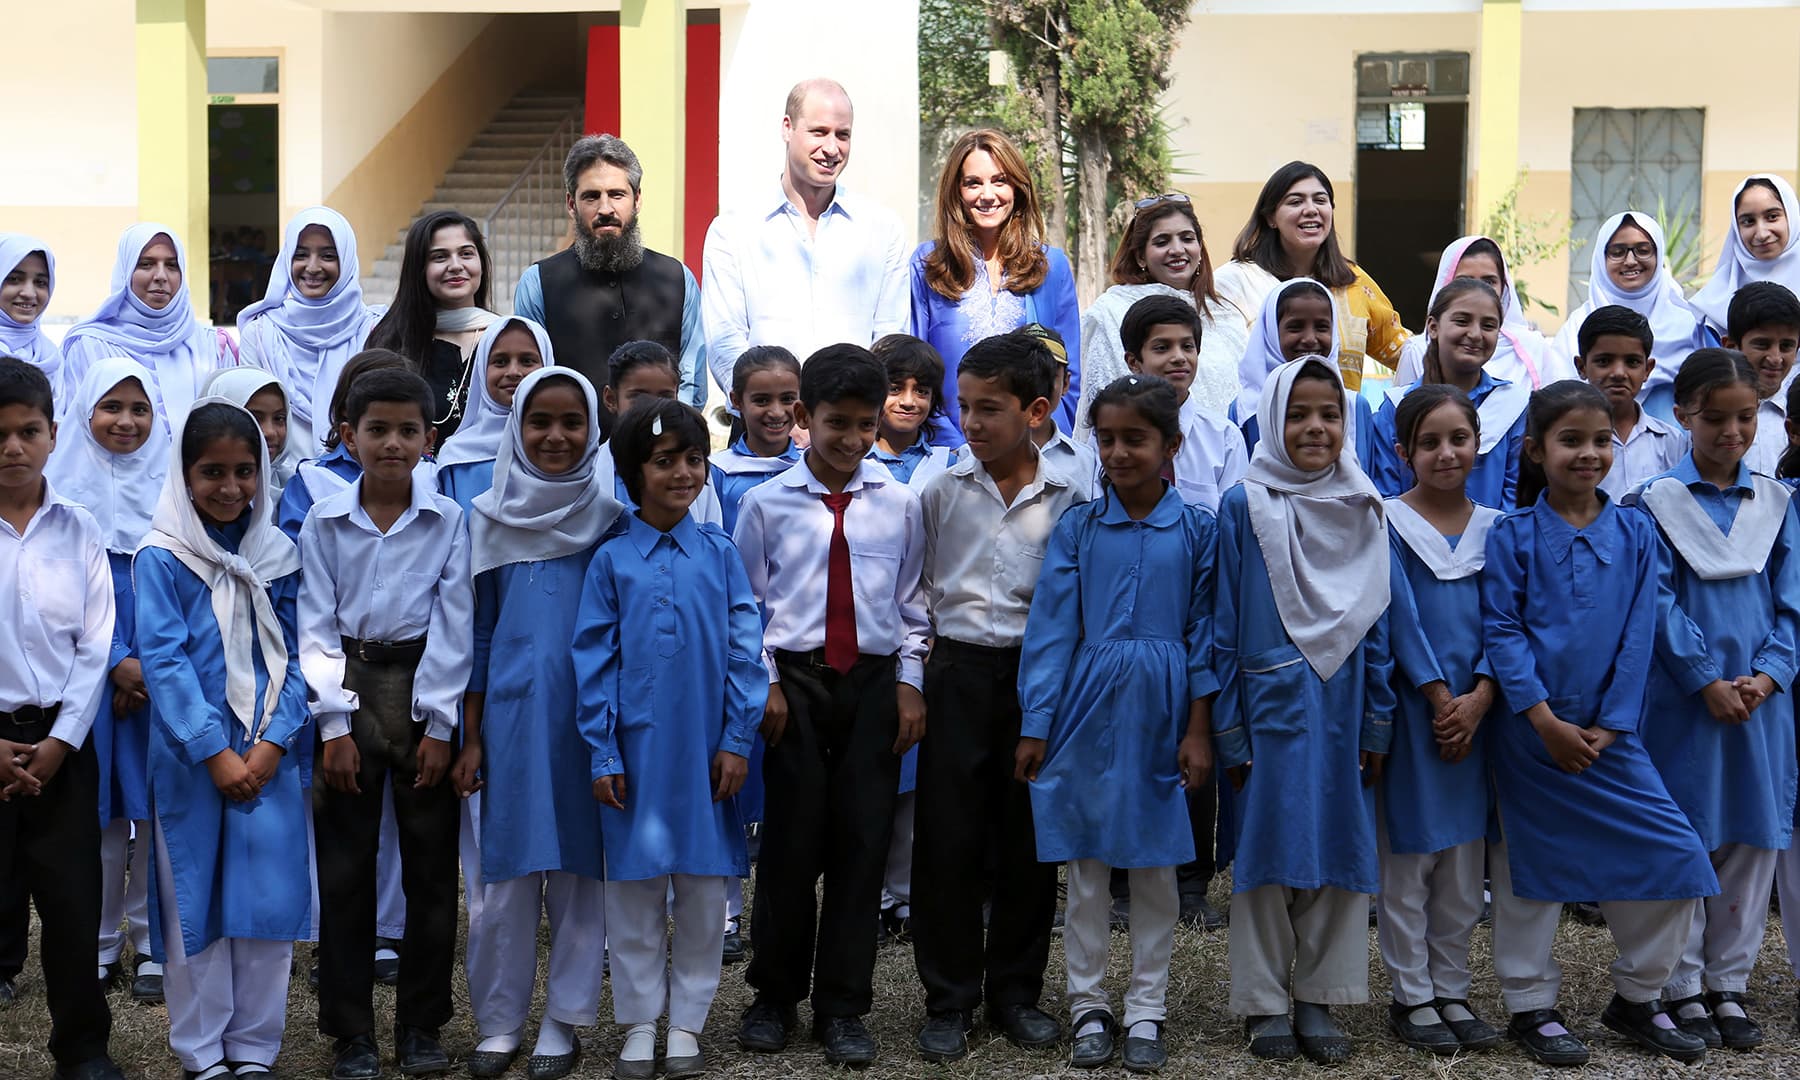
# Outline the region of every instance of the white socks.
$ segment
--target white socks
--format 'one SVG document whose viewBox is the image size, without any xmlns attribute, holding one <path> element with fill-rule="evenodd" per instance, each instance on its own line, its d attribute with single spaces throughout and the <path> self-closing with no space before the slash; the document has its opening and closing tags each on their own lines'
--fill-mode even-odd
<svg viewBox="0 0 1800 1080">
<path fill-rule="evenodd" d="M 1158 1037 L 1159 1032 L 1157 1022 L 1149 1020 L 1141 1020 L 1131 1025 L 1126 1037 L 1132 1038 L 1153 1040 Z"/>
<path fill-rule="evenodd" d="M 630 1026 L 619 1058 L 626 1061 L 654 1061 L 656 1024 L 652 1022 Z"/>
<path fill-rule="evenodd" d="M 511 1053 L 517 1050 L 521 1042 L 522 1032 L 522 1027 L 507 1033 L 483 1039 L 476 1048 L 476 1052 L 489 1053 Z"/>
<path fill-rule="evenodd" d="M 671 1026 L 668 1033 L 666 1057 L 676 1059 L 693 1057 L 699 1055 L 700 1051 L 697 1040 L 697 1034 L 680 1028 Z"/>
<path fill-rule="evenodd" d="M 1101 1033 L 1106 1027 L 1105 1021 L 1101 1019 L 1093 1019 L 1085 1023 L 1076 1031 L 1075 1036 L 1079 1038 Z"/>
<path fill-rule="evenodd" d="M 574 1029 L 571 1025 L 546 1017 L 541 1024 L 533 1054 L 541 1056 L 561 1056 L 574 1050 Z"/>
</svg>

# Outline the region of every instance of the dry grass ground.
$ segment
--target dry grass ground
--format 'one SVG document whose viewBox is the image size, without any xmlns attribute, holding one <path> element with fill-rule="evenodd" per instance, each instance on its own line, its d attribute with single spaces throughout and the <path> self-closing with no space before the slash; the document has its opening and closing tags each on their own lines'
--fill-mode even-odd
<svg viewBox="0 0 1800 1080">
<path fill-rule="evenodd" d="M 1770 1042 L 1756 1054 L 1712 1052 L 1702 1066 L 1686 1067 L 1650 1058 L 1600 1027 L 1597 1018 L 1611 991 L 1606 969 L 1614 954 L 1606 932 L 1564 921 L 1555 950 L 1566 974 L 1561 1008 L 1594 1048 L 1593 1065 L 1577 1071 L 1540 1069 L 1511 1044 L 1485 1054 L 1440 1060 L 1402 1048 L 1385 1031 L 1386 980 L 1371 942 L 1372 1003 L 1339 1010 L 1356 1039 L 1356 1058 L 1330 1073 L 1339 1080 L 1400 1076 L 1469 1078 L 1548 1076 L 1666 1077 L 1800 1077 L 1800 1034 L 1795 1030 L 1795 991 L 1778 922 L 1772 920 L 1751 990 Z M 1177 936 L 1169 996 L 1171 1064 L 1165 1075 L 1181 1077 L 1304 1077 L 1320 1071 L 1305 1062 L 1274 1066 L 1254 1059 L 1246 1051 L 1239 1022 L 1225 1008 L 1228 971 L 1226 936 L 1183 930 Z M 909 946 L 883 948 L 876 976 L 876 1007 L 869 1021 L 882 1046 L 872 1076 L 921 1078 L 1124 1076 L 1122 1068 L 1085 1073 L 1068 1068 L 1065 1051 L 1029 1054 L 983 1032 L 977 1035 L 972 1056 L 956 1066 L 925 1066 L 910 1047 L 923 1007 Z M 738 1015 L 750 998 L 742 964 L 727 968 L 703 1043 L 717 1077 L 820 1079 L 841 1074 L 825 1065 L 816 1046 L 801 1039 L 784 1055 L 765 1057 L 738 1052 L 732 1039 Z M 48 1077 L 52 1065 L 43 1050 L 49 1022 L 34 958 L 21 980 L 22 999 L 0 1010 L 0 1078 Z M 113 1055 L 133 1079 L 177 1080 L 182 1073 L 167 1051 L 165 1010 L 136 1005 L 122 992 L 113 993 Z M 329 1072 L 330 1043 L 314 1031 L 315 999 L 297 976 L 290 995 L 287 1042 L 278 1068 L 284 1077 L 318 1077 Z M 607 1077 L 622 1036 L 610 1023 L 610 996 L 601 1003 L 601 1025 L 586 1032 L 580 1077 Z M 1477 975 L 1474 1005 L 1491 1021 L 1504 1021 L 1491 968 L 1489 932 L 1483 926 L 1475 938 L 1473 965 Z M 459 964 L 457 975 L 458 1016 L 442 1034 L 453 1055 L 467 1053 L 476 1041 Z M 1063 1012 L 1061 942 L 1053 950 L 1043 1006 L 1054 1013 Z M 1125 981 L 1128 961 L 1123 935 L 1115 935 L 1111 982 L 1116 998 Z M 377 987 L 377 1013 L 391 1016 L 393 991 Z M 1215 903 L 1225 902 L 1222 882 L 1215 886 Z M 510 1075 L 524 1077 L 523 1059 Z"/>
</svg>

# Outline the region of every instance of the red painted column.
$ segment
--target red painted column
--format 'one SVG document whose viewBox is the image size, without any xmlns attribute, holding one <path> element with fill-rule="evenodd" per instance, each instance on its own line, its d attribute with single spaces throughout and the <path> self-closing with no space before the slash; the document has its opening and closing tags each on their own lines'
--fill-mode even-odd
<svg viewBox="0 0 1800 1080">
<path fill-rule="evenodd" d="M 621 98 L 618 78 L 620 42 L 620 27 L 615 23 L 594 25 L 589 28 L 585 82 L 584 134 L 618 133 L 620 128 Z"/>
<path fill-rule="evenodd" d="M 718 167 L 720 67 L 720 27 L 716 14 L 711 20 L 690 22 L 687 28 L 684 220 L 683 262 L 699 278 L 706 232 L 718 209 Z"/>
</svg>

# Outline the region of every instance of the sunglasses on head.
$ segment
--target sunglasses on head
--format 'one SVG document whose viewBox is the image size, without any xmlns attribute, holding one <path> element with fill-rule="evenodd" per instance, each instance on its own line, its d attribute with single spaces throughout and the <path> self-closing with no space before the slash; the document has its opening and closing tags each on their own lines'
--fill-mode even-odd
<svg viewBox="0 0 1800 1080">
<path fill-rule="evenodd" d="M 1166 201 L 1185 204 L 1190 202 L 1189 196 L 1179 192 L 1171 192 L 1148 197 L 1137 200 L 1134 204 L 1135 209 L 1140 211 Z"/>
</svg>

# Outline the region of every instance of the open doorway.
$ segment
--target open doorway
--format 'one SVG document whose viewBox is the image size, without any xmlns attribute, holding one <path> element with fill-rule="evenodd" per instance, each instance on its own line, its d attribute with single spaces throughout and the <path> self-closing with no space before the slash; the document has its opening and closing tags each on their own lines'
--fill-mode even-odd
<svg viewBox="0 0 1800 1080">
<path fill-rule="evenodd" d="M 231 325 L 239 311 L 262 297 L 281 242 L 279 171 L 280 123 L 280 65 L 278 56 L 213 56 L 207 60 L 209 102 L 208 106 L 210 315 L 216 325 Z"/>
<path fill-rule="evenodd" d="M 1439 54 L 1364 55 L 1358 58 L 1357 151 L 1355 181 L 1355 258 L 1381 286 L 1408 328 L 1422 329 L 1438 256 L 1448 243 L 1463 233 L 1466 168 L 1467 103 L 1469 58 L 1464 52 Z"/>
</svg>

